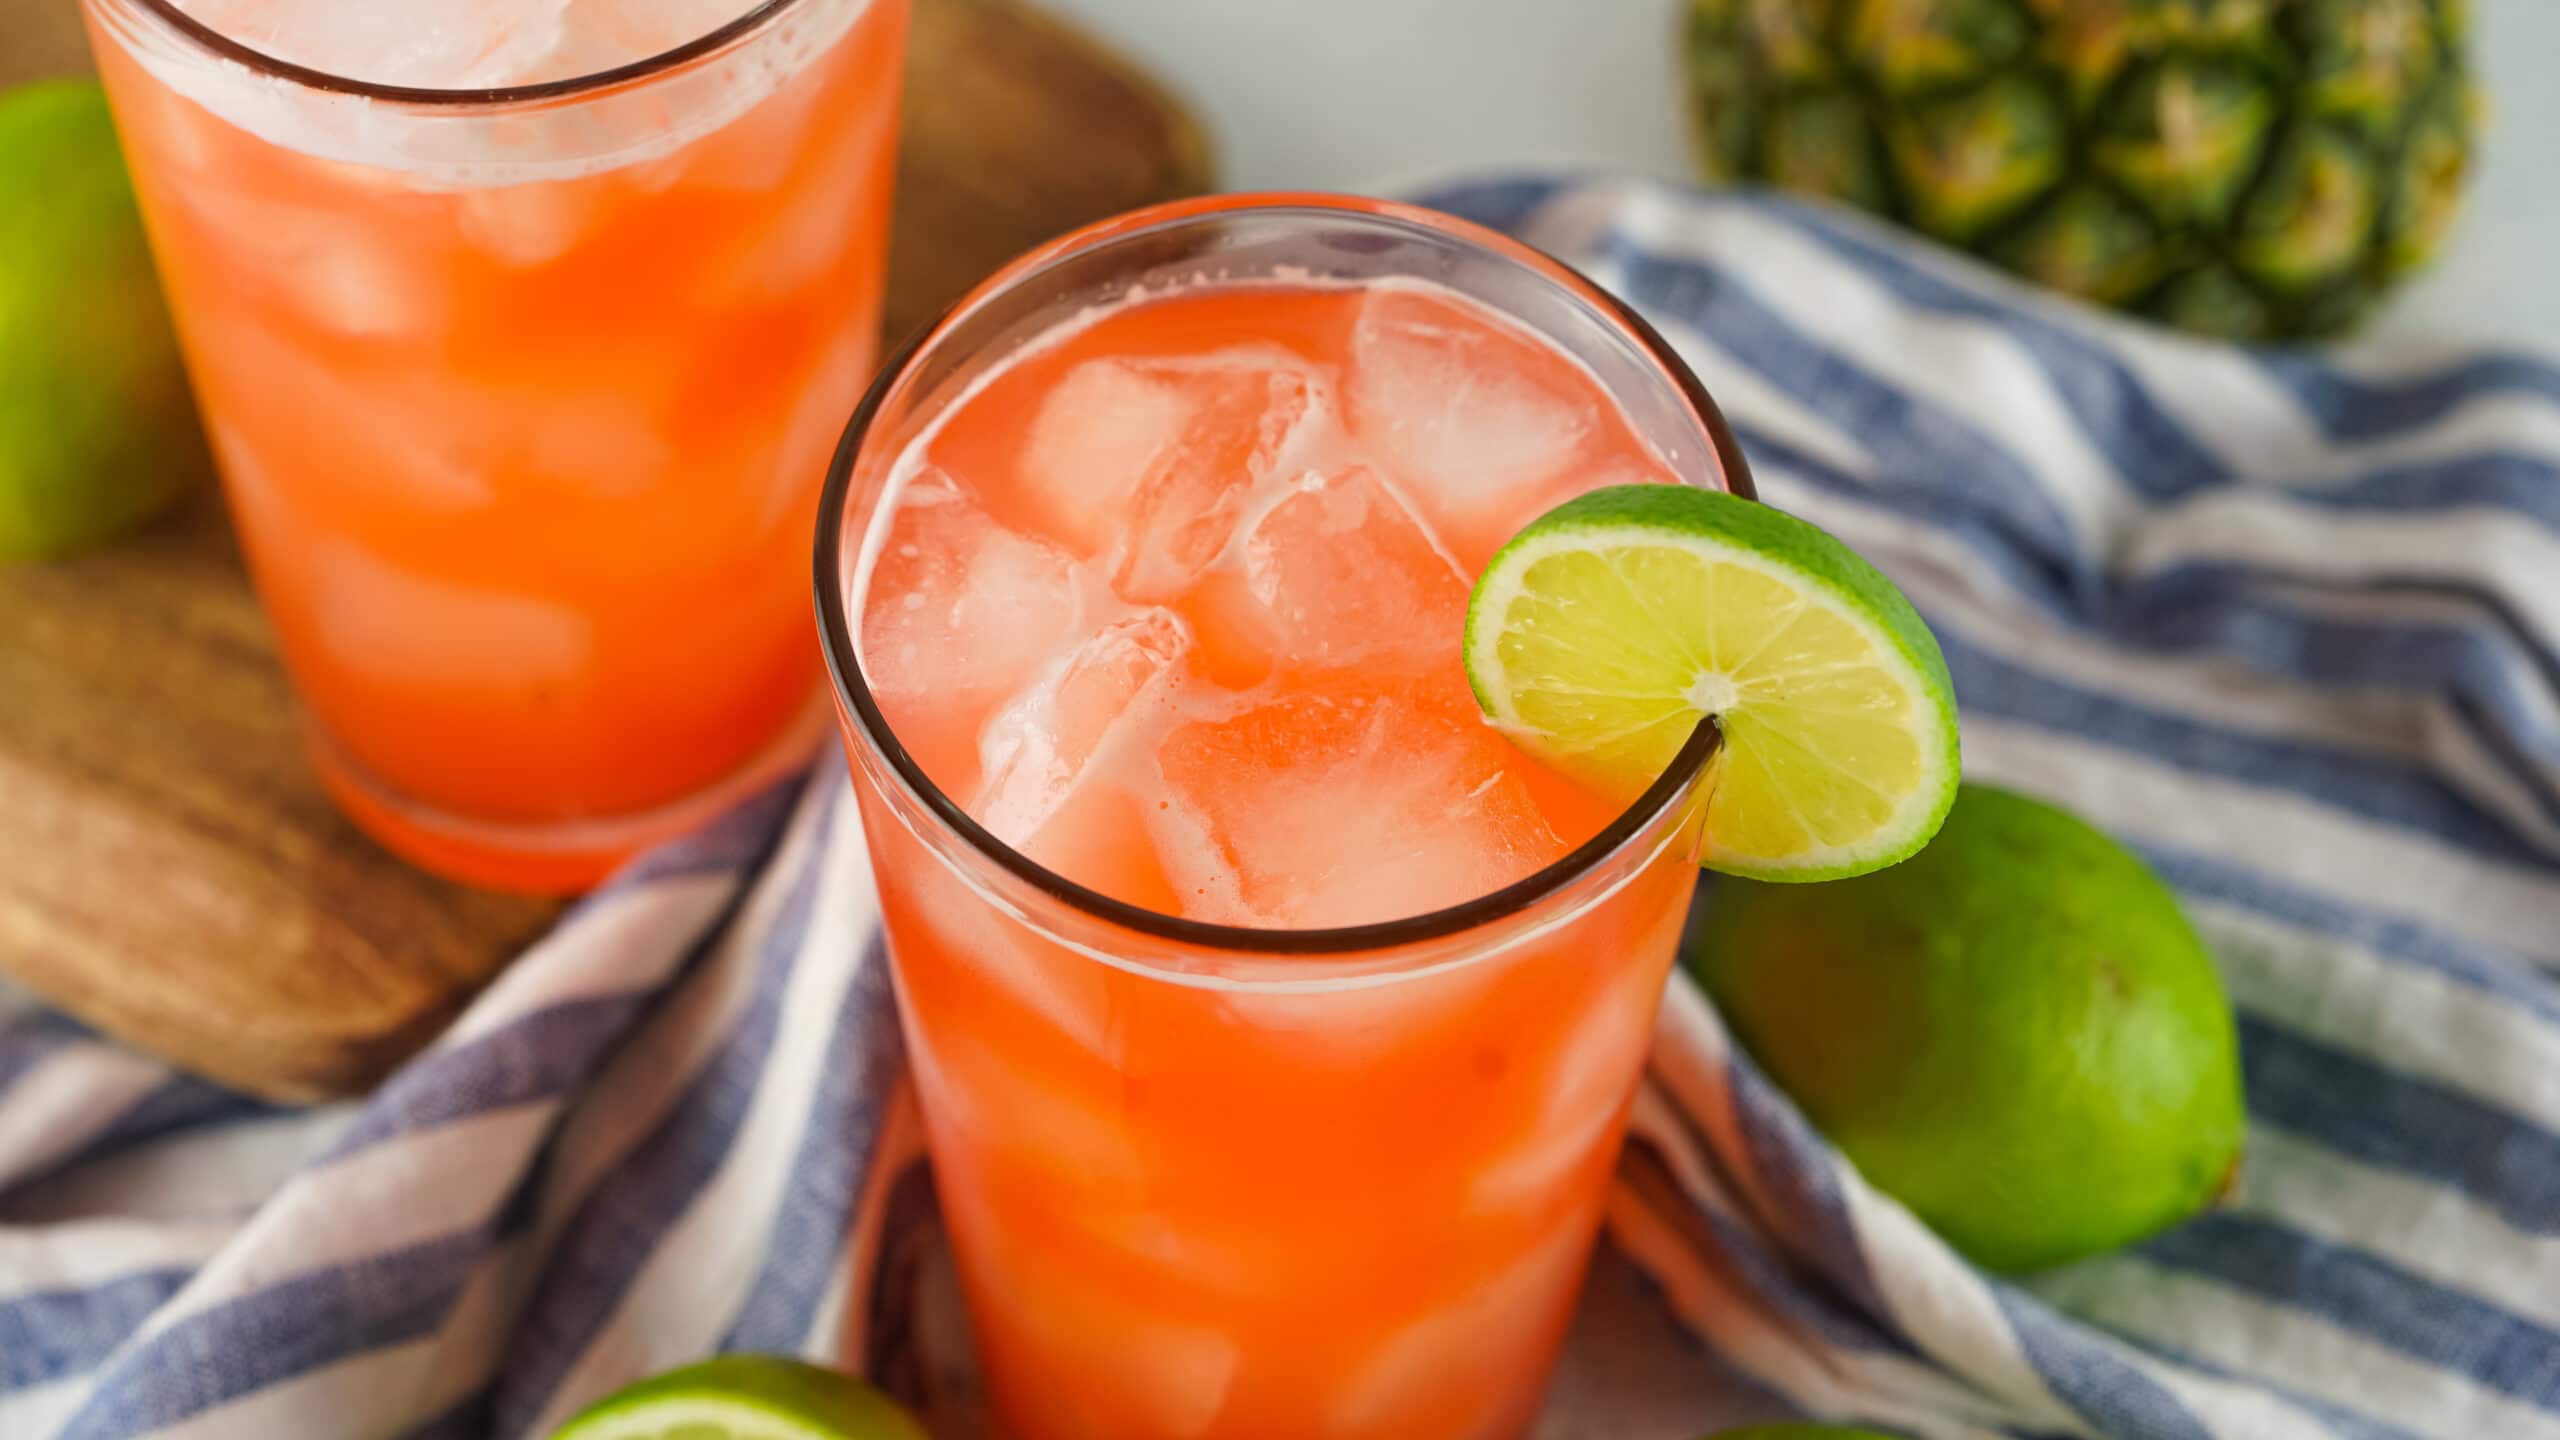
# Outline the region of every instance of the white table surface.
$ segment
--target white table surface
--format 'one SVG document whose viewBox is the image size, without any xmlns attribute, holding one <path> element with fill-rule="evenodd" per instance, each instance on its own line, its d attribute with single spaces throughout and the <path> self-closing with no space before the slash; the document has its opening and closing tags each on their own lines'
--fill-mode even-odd
<svg viewBox="0 0 2560 1440">
<path fill-rule="evenodd" d="M 1677 0 L 1105 0 L 1050 0 L 1151 65 L 1189 98 L 1210 123 L 1230 188 L 1372 189 L 1451 170 L 1556 161 L 1675 178 L 1689 174 L 1675 47 Z M 2369 333 L 2396 340 L 2505 340 L 2560 354 L 2560 14 L 2560 0 L 2474 0 L 2474 49 L 2490 99 L 2480 167 L 2453 245 L 2377 319 Z"/>
</svg>

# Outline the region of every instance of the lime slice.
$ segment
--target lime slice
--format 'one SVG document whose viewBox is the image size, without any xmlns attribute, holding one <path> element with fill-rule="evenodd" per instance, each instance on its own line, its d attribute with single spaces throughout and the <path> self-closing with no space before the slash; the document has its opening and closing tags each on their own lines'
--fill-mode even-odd
<svg viewBox="0 0 2560 1440">
<path fill-rule="evenodd" d="M 553 1440 L 927 1440 L 924 1430 L 899 1407 L 864 1382 L 842 1373 L 780 1357 L 732 1354 L 678 1369 L 627 1387 L 580 1413 L 554 1434 Z"/>
<path fill-rule="evenodd" d="M 1529 753 L 1598 792 L 1630 802 L 1663 772 L 1703 716 L 1716 719 L 1724 742 L 1711 764 L 1702 862 L 1714 869 L 1774 881 L 1822 880 L 1863 873 L 1908 857 L 1935 833 L 1957 793 L 1958 741 L 1952 686 L 1937 644 L 1903 595 L 1852 551 L 1807 522 L 1733 495 L 1674 485 L 1631 485 L 1595 490 L 1543 516 L 1510 540 L 1477 581 L 1467 618 L 1465 668 L 1486 715 Z"/>
</svg>

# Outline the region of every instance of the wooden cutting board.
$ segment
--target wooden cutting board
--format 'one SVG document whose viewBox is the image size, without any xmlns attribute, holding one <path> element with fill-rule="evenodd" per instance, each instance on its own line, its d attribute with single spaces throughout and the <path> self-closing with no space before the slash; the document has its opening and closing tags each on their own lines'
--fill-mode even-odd
<svg viewBox="0 0 2560 1440">
<path fill-rule="evenodd" d="M 303 1100 L 362 1089 L 430 1038 L 467 998 L 554 919 L 556 904 L 467 890 L 406 868 L 335 814 L 302 759 L 287 687 L 215 494 L 207 487 L 166 520 L 108 551 L 58 564 L 0 569 L 0 970 L 89 1023 L 216 1080 L 277 1099 Z M 1008 0 L 915 0 L 886 329 L 904 334 L 1014 252 L 1090 219 L 1210 186 L 1208 150 L 1192 118 L 1145 76 L 1057 21 Z M 0 84 L 87 67 L 74 0 L 0 0 Z"/>
</svg>

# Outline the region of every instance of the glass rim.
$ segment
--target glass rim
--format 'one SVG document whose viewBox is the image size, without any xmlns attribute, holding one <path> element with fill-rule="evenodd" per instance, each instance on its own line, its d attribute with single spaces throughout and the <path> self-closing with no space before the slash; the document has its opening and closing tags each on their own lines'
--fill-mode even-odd
<svg viewBox="0 0 2560 1440">
<path fill-rule="evenodd" d="M 1622 301 L 1569 265 L 1526 244 L 1461 218 L 1397 202 L 1315 192 L 1272 192 L 1223 195 L 1161 203 L 1083 227 L 1019 255 L 910 335 L 886 360 L 847 423 L 833 457 L 818 504 L 813 576 L 824 660 L 837 700 L 896 776 L 935 819 L 1000 869 L 1074 911 L 1147 936 L 1209 950 L 1258 955 L 1343 955 L 1439 940 L 1517 916 L 1590 872 L 1651 825 L 1720 749 L 1721 735 L 1712 717 L 1700 723 L 1645 792 L 1600 830 L 1560 858 L 1507 885 L 1454 905 L 1359 925 L 1293 929 L 1232 925 L 1167 914 L 1112 897 L 1051 870 L 987 830 L 931 778 L 901 742 L 864 678 L 846 590 L 844 519 L 862 446 L 880 410 L 938 338 L 989 298 L 1067 256 L 1103 242 L 1156 233 L 1241 211 L 1366 216 L 1398 220 L 1459 239 L 1545 276 L 1623 329 L 1669 378 L 1699 423 L 1731 494 L 1758 499 L 1739 441 L 1704 386 L 1658 331 Z"/>
<path fill-rule="evenodd" d="M 362 80 L 281 58 L 222 32 L 179 9 L 174 0 L 83 0 L 99 8 L 120 4 L 136 7 L 200 49 L 262 75 L 312 90 L 421 108 L 467 110 L 505 109 L 613 91 L 681 68 L 765 29 L 772 21 L 810 0 L 754 0 L 739 14 L 700 35 L 659 52 L 596 71 L 551 80 L 494 87 L 456 88 L 405 85 Z M 877 0 L 856 0 L 866 8 Z"/>
</svg>

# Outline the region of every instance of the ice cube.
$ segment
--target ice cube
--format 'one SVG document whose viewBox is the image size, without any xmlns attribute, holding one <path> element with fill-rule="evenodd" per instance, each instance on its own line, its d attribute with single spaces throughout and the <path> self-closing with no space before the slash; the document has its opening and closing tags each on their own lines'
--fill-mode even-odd
<svg viewBox="0 0 2560 1440">
<path fill-rule="evenodd" d="M 591 683 L 593 622 L 579 610 L 535 594 L 475 584 L 309 524 L 303 501 L 271 462 L 232 428 L 218 423 L 209 429 L 211 445 L 244 535 L 298 534 L 300 543 L 261 550 L 261 583 L 279 609 L 309 621 L 293 630 L 323 651 L 330 666 L 350 677 L 382 705 L 407 705 L 440 714 L 458 705 L 546 705 Z"/>
<path fill-rule="evenodd" d="M 936 864 L 885 866 L 879 878 L 896 945 L 919 944 L 918 965 L 939 1007 L 969 1014 L 975 1026 L 953 1039 L 939 1066 L 956 1073 L 966 1069 L 969 1096 L 995 1096 L 977 1106 L 985 1112 L 971 1123 L 1007 1131 L 1014 1089 L 1057 1089 L 1045 1072 L 1063 1057 L 1111 1058 L 1115 971 L 1047 939 L 999 909 L 967 882 Z M 1045 1133 L 1088 1135 L 1119 1128 L 1099 1116 L 1090 1123 L 1035 1127 Z"/>
<path fill-rule="evenodd" d="M 1169 447 L 1182 431 L 1189 414 L 1181 391 L 1154 378 L 1139 363 L 1097 359 L 1078 365 L 1064 376 L 1042 404 L 1027 435 L 1020 463 L 1028 501 L 1045 530 L 1085 553 L 1097 553 L 1109 542 L 1135 491 L 1159 452 Z"/>
<path fill-rule="evenodd" d="M 765 503 L 758 517 L 759 530 L 778 524 L 806 524 L 795 518 L 809 502 L 810 477 L 822 475 L 841 436 L 846 417 L 857 404 L 876 362 L 877 338 L 872 326 L 847 326 L 796 383 L 799 397 L 774 438 L 773 461 L 750 468 L 749 476 L 759 476 L 766 487 Z"/>
<path fill-rule="evenodd" d="M 1219 1420 L 1244 1366 L 1244 1352 L 1235 1337 L 1198 1320 L 1153 1311 L 1069 1277 L 1064 1284 L 1024 1283 L 1020 1269 L 1007 1269 L 1005 1284 L 978 1304 L 979 1325 L 994 1331 L 992 1348 L 1010 1357 L 1006 1398 L 1015 1414 L 1037 1418 L 1043 1433 L 1080 1440 L 1186 1440 L 1207 1435 Z"/>
<path fill-rule="evenodd" d="M 1048 664 L 1031 684 L 995 713 L 979 736 L 982 786 L 971 812 L 997 837 L 1019 845 L 1047 823 L 1112 743 L 1149 728 L 1161 709 L 1148 700 L 1173 684 L 1192 642 L 1189 630 L 1171 611 L 1156 607 L 1113 622 Z"/>
<path fill-rule="evenodd" d="M 1072 642 L 1085 626 L 1084 588 L 1069 557 L 1051 544 L 1002 528 L 957 478 L 929 467 L 906 482 L 893 500 L 861 607 L 861 652 L 866 678 L 884 703 L 902 741 L 938 783 L 960 795 L 975 791 L 977 736 L 988 708 L 1023 687 L 1044 661 Z"/>
<path fill-rule="evenodd" d="M 230 416 L 241 435 L 259 436 L 258 460 L 263 470 L 299 483 L 333 483 L 346 474 L 362 474 L 366 504 L 397 513 L 403 521 L 430 521 L 483 510 L 498 500 L 489 460 L 469 443 L 476 427 L 454 424 L 438 404 L 452 378 L 408 363 L 384 370 L 361 368 L 283 341 L 271 333 L 245 328 L 227 334 L 222 343 L 230 362 L 207 382 L 208 409 Z M 219 450 L 246 453 L 235 439 L 217 444 Z M 307 423 L 310 416 L 329 416 L 326 428 Z"/>
<path fill-rule="evenodd" d="M 729 125 L 714 142 L 735 149 L 726 132 L 742 130 L 761 137 L 763 149 L 783 151 L 792 162 L 753 203 L 759 217 L 739 247 L 711 264 L 702 292 L 715 304 L 809 304 L 812 285 L 833 284 L 832 296 L 864 283 L 857 279 L 885 241 L 877 227 L 895 159 L 895 106 L 860 106 L 850 120 L 799 120 L 775 107 L 807 103 L 787 90 Z M 719 160 L 708 156 L 701 169 L 708 172 Z M 805 126 L 797 133 L 783 127 L 797 123 Z"/>
<path fill-rule="evenodd" d="M 1345 390 L 1352 433 L 1386 459 L 1392 477 L 1408 486 L 1415 503 L 1438 521 L 1465 561 L 1480 561 L 1504 535 L 1538 513 L 1542 496 L 1569 484 L 1575 462 L 1603 420 L 1592 382 L 1561 354 L 1461 302 L 1407 286 L 1379 285 L 1367 295 L 1353 330 Z"/>
<path fill-rule="evenodd" d="M 1154 1256 L 1121 1246 L 1122 1235 L 1098 1236 L 1092 1223 L 1103 1215 L 1131 1213 L 1078 1175 L 1069 1172 L 1047 1187 L 967 1190 L 954 1186 L 945 1199 L 946 1213 L 976 1276 L 996 1282 L 972 1288 L 972 1322 L 996 1380 L 999 1406 L 1017 1417 L 1037 1416 L 1042 1434 L 1079 1440 L 1177 1440 L 1209 1434 L 1225 1409 L 1244 1368 L 1244 1348 L 1212 1318 L 1229 1308 L 1192 1299 L 1196 1277 L 1163 1275 Z M 1197 1253 L 1188 1236 L 1171 1247 L 1174 1254 Z M 1145 1279 L 1132 1286 L 1131 1258 Z M 1248 1247 L 1248 1255 L 1267 1256 L 1267 1247 Z"/>
<path fill-rule="evenodd" d="M 1380 657 L 1409 666 L 1456 661 L 1470 585 L 1436 539 L 1401 497 L 1368 468 L 1331 475 L 1312 471 L 1287 488 L 1270 507 L 1247 519 L 1226 564 L 1202 582 L 1192 602 L 1205 646 L 1217 655 L 1223 679 L 1243 679 L 1273 667 L 1332 667 Z"/>
<path fill-rule="evenodd" d="M 1124 1263 L 1158 1283 L 1170 1282 L 1191 1290 L 1248 1298 L 1265 1298 L 1284 1292 L 1296 1268 L 1289 1259 L 1275 1257 L 1272 1247 L 1253 1234 L 1233 1234 L 1203 1223 L 1198 1215 L 1168 1215 L 1161 1200 L 1153 1204 L 1121 1208 L 1090 1206 L 1070 1220 L 1099 1245 L 1115 1252 Z"/>
<path fill-rule="evenodd" d="M 296 319 L 329 335 L 369 339 L 397 338 L 425 343 L 450 321 L 449 233 L 443 197 L 424 197 L 387 178 L 376 193 L 363 196 L 364 215 L 344 213 L 353 200 L 341 195 L 336 209 L 232 182 L 181 194 L 177 202 L 190 208 L 193 232 L 228 274 L 241 276 L 287 327 Z M 344 166 L 335 173 L 353 187 L 363 173 Z"/>
<path fill-rule="evenodd" d="M 1076 1384 L 1092 1384 L 1111 1396 L 1101 1413 L 1107 1418 L 1090 1432 L 1097 1440 L 1134 1434 L 1163 1436 L 1186 1440 L 1208 1434 L 1223 1409 L 1243 1363 L 1242 1349 L 1235 1339 L 1205 1325 L 1180 1325 L 1133 1314 L 1123 1323 L 1079 1337 L 1085 1363 L 1074 1367 Z"/>
<path fill-rule="evenodd" d="M 1469 1189 L 1468 1208 L 1471 1214 L 1514 1213 L 1544 1209 L 1564 1190 L 1560 1189 L 1585 1165 L 1597 1163 L 1595 1153 L 1611 1134 L 1618 1118 L 1615 1107 L 1588 1114 L 1563 1130 L 1538 1132 L 1537 1140 L 1515 1150 L 1479 1175 Z"/>
<path fill-rule="evenodd" d="M 364 0 L 179 0 L 179 8 L 214 30 L 295 63 L 357 80 L 429 88 L 464 89 L 509 85 L 544 78 L 566 39 L 569 0 Z"/>
<path fill-rule="evenodd" d="M 1583 1226 L 1551 1226 L 1529 1249 L 1467 1293 L 1452 1297 L 1393 1335 L 1361 1365 L 1340 1392 L 1328 1428 L 1345 1434 L 1478 1436 L 1513 1433 L 1528 1417 L 1508 1412 L 1535 1402 L 1535 1380 L 1561 1333 L 1594 1237 Z M 1452 1376 L 1484 1376 L 1490 1383 L 1453 1387 Z"/>
<path fill-rule="evenodd" d="M 1470 1213 L 1512 1213 L 1543 1210 L 1557 1199 L 1561 1188 L 1582 1166 L 1599 1163 L 1596 1153 L 1612 1136 L 1648 1051 L 1650 1027 L 1620 1024 L 1619 1017 L 1596 1014 L 1583 1019 L 1556 1067 L 1548 1105 L 1522 1142 L 1474 1178 L 1469 1192 Z M 1647 995 L 1645 1018 L 1649 1019 L 1652 996 Z"/>
<path fill-rule="evenodd" d="M 1614 953 L 1588 982 L 1594 987 L 1587 1002 L 1572 1002 L 1573 1019 L 1551 1051 L 1531 1059 L 1543 1103 L 1517 1145 L 1477 1176 L 1470 1188 L 1470 1212 L 1488 1214 L 1551 1213 L 1570 1191 L 1565 1187 L 1583 1167 L 1607 1164 L 1598 1152 L 1611 1141 L 1644 1067 L 1669 966 L 1686 918 L 1686 907 L 1671 907 L 1645 932 Z"/>
<path fill-rule="evenodd" d="M 256 144 L 200 101 L 173 85 L 146 85 L 121 89 L 115 99 L 119 130 L 135 152 L 149 154 L 148 166 L 160 187 L 183 195 L 198 186 L 216 183 L 211 176 L 239 146 Z"/>
<path fill-rule="evenodd" d="M 1511 766 L 1512 754 L 1463 697 L 1436 683 L 1379 685 L 1347 682 L 1250 702 L 1239 714 L 1181 724 L 1162 743 L 1157 758 L 1169 803 L 1157 819 L 1161 856 L 1188 913 L 1213 920 L 1295 928 L 1357 924 L 1416 914 L 1484 895 L 1560 857 L 1566 849 Z"/>
<path fill-rule="evenodd" d="M 1399 977 L 1387 983 L 1335 989 L 1230 994 L 1219 998 L 1223 1016 L 1291 1072 L 1314 1076 L 1336 1069 L 1371 1076 L 1396 1058 L 1437 1046 L 1452 1030 L 1477 1015 L 1489 992 L 1501 984 L 1507 968 L 1499 964 L 1475 963 Z"/>
<path fill-rule="evenodd" d="M 307 606 L 332 661 L 371 689 L 384 704 L 398 704 L 404 696 L 420 704 L 452 706 L 464 695 L 488 697 L 491 703 L 516 703 L 574 693 L 591 682 L 587 672 L 593 644 L 591 621 L 577 610 L 533 595 L 470 585 L 410 568 L 344 539 L 317 534 L 304 540 L 300 561 L 309 582 Z"/>
<path fill-rule="evenodd" d="M 211 389 L 272 454 L 270 462 L 286 480 L 360 475 L 366 504 L 398 509 L 409 519 L 467 512 L 494 504 L 501 486 L 556 502 L 614 504 L 647 496 L 660 506 L 683 502 L 681 486 L 700 478 L 677 467 L 654 377 L 643 366 L 562 366 L 551 372 L 494 373 L 482 367 L 421 363 L 415 355 L 348 355 L 244 328 L 221 341 L 231 353 L 255 363 L 214 379 Z M 667 562 L 654 550 L 612 558 L 605 547 L 590 547 L 575 558 L 582 567 L 615 558 L 645 563 L 662 578 Z"/>
<path fill-rule="evenodd" d="M 966 1154 L 1032 1174 L 1058 1194 L 1124 1194 L 1144 1179 L 1144 1162 L 1127 1122 L 1095 1106 L 1089 1086 L 1071 1086 L 1043 1066 L 1031 1066 L 978 1038 L 945 1038 L 943 1045 L 919 1045 L 915 1078 L 924 1088 L 924 1102 Z M 999 948 L 979 956 L 1005 956 L 995 963 L 1009 963 L 1015 948 Z M 1069 956 L 1098 971 L 1090 957 Z M 1058 994 L 1044 994 L 1044 1002 L 1055 1002 Z"/>
<path fill-rule="evenodd" d="M 601 181 L 592 177 L 479 188 L 463 192 L 456 201 L 457 223 L 467 241 L 505 266 L 527 269 L 546 264 L 563 256 L 601 222 L 609 198 Z"/>
<path fill-rule="evenodd" d="M 755 7 L 755 0 L 543 0 L 563 10 L 558 61 L 551 68 L 562 76 L 587 73 L 655 56 L 711 33 Z"/>
<path fill-rule="evenodd" d="M 1651 456 L 1611 459 L 1576 475 L 1576 486 L 1592 489 L 1639 484 L 1674 484 L 1685 483 L 1667 466 Z"/>
<path fill-rule="evenodd" d="M 1054 1030 L 1055 1034 L 1080 1050 L 1107 1057 L 1111 1052 L 1114 972 L 1090 958 L 1043 939 L 994 912 L 982 899 L 976 906 L 1006 932 L 1000 943 L 984 943 L 969 951 L 969 963 L 1008 997 Z M 1074 1148 L 1098 1153 L 1107 1148 L 1116 1156 L 1129 1149 L 1122 1125 L 1097 1115 L 1077 1124 L 1034 1124 L 1024 1107 L 1034 1103 L 1026 1100 L 1011 1110 L 1014 1122 L 1046 1143 L 1064 1144 L 1077 1135 L 1090 1142 Z M 1056 1097 L 1062 1110 L 1072 1104 L 1065 1097 Z"/>
<path fill-rule="evenodd" d="M 373 237 L 356 235 L 352 226 L 345 232 L 296 249 L 287 265 L 287 289 L 303 312 L 321 326 L 344 335 L 368 338 L 411 338 L 428 336 L 445 322 L 443 276 L 371 243 Z"/>
<path fill-rule="evenodd" d="M 1015 847 L 1035 862 L 1072 881 L 1126 903 L 1161 914 L 1181 914 L 1182 908 L 1158 853 L 1151 817 L 1161 808 L 1160 787 L 1127 783 L 1151 765 L 1111 766 L 1067 792 L 1049 818 Z"/>
<path fill-rule="evenodd" d="M 1224 550 L 1251 487 L 1283 466 L 1322 408 L 1320 377 L 1276 347 L 1242 346 L 1198 358 L 1097 358 L 1074 367 L 1052 390 L 1032 424 L 1021 459 L 1025 490 L 1042 528 L 1087 554 L 1109 551 L 1113 589 L 1129 600 L 1155 604 L 1175 597 Z"/>
</svg>

